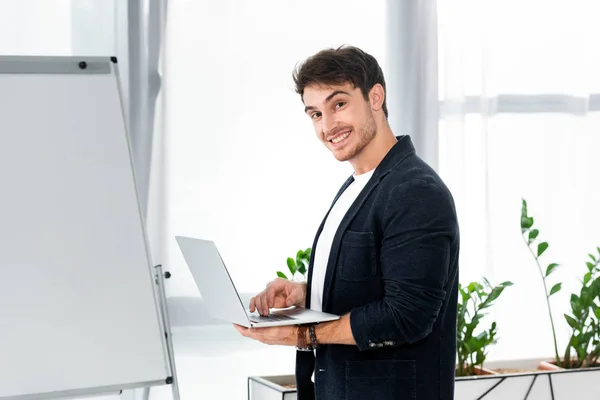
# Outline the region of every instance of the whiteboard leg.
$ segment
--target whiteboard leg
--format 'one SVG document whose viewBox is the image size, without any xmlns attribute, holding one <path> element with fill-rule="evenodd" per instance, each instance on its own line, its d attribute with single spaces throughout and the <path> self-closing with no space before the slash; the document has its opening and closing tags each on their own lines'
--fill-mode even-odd
<svg viewBox="0 0 600 400">
<path fill-rule="evenodd" d="M 171 367 L 172 377 L 171 381 L 166 383 L 172 384 L 173 400 L 180 400 L 174 353 L 171 331 L 170 330 L 170 322 L 168 312 L 164 282 L 164 279 L 169 279 L 171 275 L 170 272 L 163 273 L 162 269 L 162 265 L 157 265 L 155 268 L 157 272 L 156 275 L 156 283 L 158 286 L 163 320 L 163 324 L 165 331 L 165 336 L 167 343 L 167 348 Z"/>
</svg>

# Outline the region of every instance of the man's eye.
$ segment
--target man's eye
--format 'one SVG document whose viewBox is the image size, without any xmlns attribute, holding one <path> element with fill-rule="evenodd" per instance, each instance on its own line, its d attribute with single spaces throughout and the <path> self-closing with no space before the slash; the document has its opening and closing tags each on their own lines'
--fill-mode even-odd
<svg viewBox="0 0 600 400">
<path fill-rule="evenodd" d="M 344 106 L 345 104 L 345 102 L 339 102 L 337 103 L 336 104 L 336 108 L 339 108 Z"/>
<path fill-rule="evenodd" d="M 319 112 L 314 112 L 316 113 L 312 113 L 311 116 L 312 119 L 316 119 L 320 117 L 321 115 L 321 113 Z"/>
</svg>

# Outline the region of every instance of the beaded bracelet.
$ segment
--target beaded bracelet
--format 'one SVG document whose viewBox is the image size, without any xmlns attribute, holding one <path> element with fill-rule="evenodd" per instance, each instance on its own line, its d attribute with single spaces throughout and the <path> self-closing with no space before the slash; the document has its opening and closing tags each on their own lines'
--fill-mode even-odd
<svg viewBox="0 0 600 400">
<path fill-rule="evenodd" d="M 308 330 L 311 344 L 311 348 L 314 349 L 312 350 L 320 348 L 320 346 L 317 340 L 315 329 L 315 325 L 310 325 Z"/>
</svg>

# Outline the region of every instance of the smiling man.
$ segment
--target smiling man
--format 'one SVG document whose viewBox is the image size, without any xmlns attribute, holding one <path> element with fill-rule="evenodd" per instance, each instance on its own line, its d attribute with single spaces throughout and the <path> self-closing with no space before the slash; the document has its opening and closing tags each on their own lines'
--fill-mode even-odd
<svg viewBox="0 0 600 400">
<path fill-rule="evenodd" d="M 444 400 L 453 399 L 456 343 L 456 322 L 458 283 L 459 230 L 452 196 L 438 175 L 417 154 L 409 136 L 395 136 L 388 123 L 385 81 L 381 68 L 372 56 L 355 47 L 322 50 L 306 60 L 294 73 L 295 88 L 303 101 L 305 114 L 312 120 L 317 137 L 332 153 L 337 160 L 349 162 L 354 172 L 342 186 L 317 232 L 309 267 L 308 283 L 301 283 L 278 279 L 268 284 L 266 289 L 251 300 L 250 310 L 267 316 L 270 309 L 295 305 L 340 315 L 341 319 L 316 325 L 251 329 L 236 326 L 242 335 L 270 344 L 297 346 L 296 379 L 299 399 L 340 400 L 361 399 L 397 399 Z"/>
</svg>

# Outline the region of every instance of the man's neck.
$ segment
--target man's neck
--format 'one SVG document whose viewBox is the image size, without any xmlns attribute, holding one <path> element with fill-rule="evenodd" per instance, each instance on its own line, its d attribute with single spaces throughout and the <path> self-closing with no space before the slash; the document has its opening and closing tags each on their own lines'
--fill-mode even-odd
<svg viewBox="0 0 600 400">
<path fill-rule="evenodd" d="M 390 128 L 387 125 L 386 128 L 378 132 L 371 142 L 353 159 L 349 161 L 353 168 L 356 175 L 360 175 L 375 169 L 387 154 L 392 147 L 397 143 L 397 140 Z"/>
</svg>

